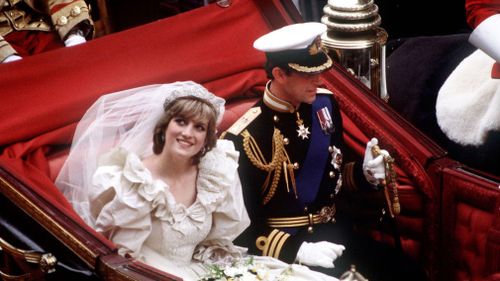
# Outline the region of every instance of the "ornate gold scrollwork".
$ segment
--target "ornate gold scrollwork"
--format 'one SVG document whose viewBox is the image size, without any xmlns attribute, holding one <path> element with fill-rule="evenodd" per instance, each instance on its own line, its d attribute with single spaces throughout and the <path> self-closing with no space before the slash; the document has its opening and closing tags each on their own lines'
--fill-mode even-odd
<svg viewBox="0 0 500 281">
<path fill-rule="evenodd" d="M 39 279 L 40 275 L 54 272 L 57 261 L 56 257 L 49 253 L 43 253 L 31 250 L 25 250 L 19 249 L 13 246 L 6 241 L 0 237 L 0 252 L 3 252 L 15 260 L 26 263 L 28 266 L 25 268 L 29 268 L 33 265 L 38 265 L 38 267 L 34 267 L 33 271 L 25 273 L 18 275 L 11 275 L 4 272 L 0 271 L 0 279 L 5 280 L 17 280 L 15 281 L 24 280 L 34 280 Z M 34 271 L 39 271 L 36 274 Z"/>
</svg>

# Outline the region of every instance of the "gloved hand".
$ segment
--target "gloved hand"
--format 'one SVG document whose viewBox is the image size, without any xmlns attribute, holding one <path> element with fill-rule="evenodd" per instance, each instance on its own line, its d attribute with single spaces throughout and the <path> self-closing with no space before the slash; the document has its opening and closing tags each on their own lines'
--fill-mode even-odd
<svg viewBox="0 0 500 281">
<path fill-rule="evenodd" d="M 319 266 L 327 268 L 333 268 L 334 266 L 333 262 L 342 255 L 342 253 L 345 248 L 343 245 L 333 243 L 325 241 L 319 242 L 303 242 L 300 247 L 297 254 L 296 261 L 302 264 L 310 266 Z"/>
<path fill-rule="evenodd" d="M 2 63 L 6 63 L 15 61 L 20 60 L 23 58 L 17 55 L 9 55 L 9 56 L 5 58 L 2 62 Z"/>
<path fill-rule="evenodd" d="M 378 145 L 378 141 L 376 138 L 372 138 L 367 144 L 366 147 L 362 169 L 365 176 L 368 182 L 374 185 L 377 185 L 381 183 L 381 181 L 385 179 L 386 174 L 384 162 L 384 156 L 389 156 L 389 154 L 386 150 L 380 149 L 380 155 L 374 157 L 372 152 L 372 148 L 376 145 Z"/>
<path fill-rule="evenodd" d="M 86 41 L 85 37 L 79 34 L 71 34 L 64 42 L 65 46 L 68 47 L 69 47 L 81 44 L 86 42 Z"/>
</svg>

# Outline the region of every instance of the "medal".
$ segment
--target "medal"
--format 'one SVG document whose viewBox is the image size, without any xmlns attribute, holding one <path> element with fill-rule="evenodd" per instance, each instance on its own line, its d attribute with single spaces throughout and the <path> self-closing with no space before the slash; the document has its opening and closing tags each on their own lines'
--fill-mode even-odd
<svg viewBox="0 0 500 281">
<path fill-rule="evenodd" d="M 321 127 L 323 132 L 327 135 L 328 135 L 332 134 L 335 130 L 334 124 L 329 111 L 326 107 L 322 108 L 316 112 Z"/>
<path fill-rule="evenodd" d="M 299 112 L 296 112 L 297 119 L 296 122 L 297 126 L 298 124 L 297 134 L 298 132 L 298 137 L 301 137 L 304 141 L 304 139 L 308 139 L 310 133 L 309 129 L 310 128 L 305 126 L 303 121 L 300 117 L 300 116 Z"/>
</svg>

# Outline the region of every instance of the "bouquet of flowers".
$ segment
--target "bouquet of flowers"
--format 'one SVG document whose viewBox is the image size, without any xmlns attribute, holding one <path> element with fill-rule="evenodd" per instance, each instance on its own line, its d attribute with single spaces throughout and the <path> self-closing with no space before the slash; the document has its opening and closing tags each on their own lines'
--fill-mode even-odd
<svg viewBox="0 0 500 281">
<path fill-rule="evenodd" d="M 237 260 L 226 264 L 214 264 L 208 265 L 208 270 L 207 275 L 198 280 L 201 281 L 260 281 L 264 280 L 269 281 L 285 281 L 292 273 L 292 268 L 290 267 L 286 268 L 277 274 L 274 271 L 272 274 L 270 269 L 264 265 L 259 263 L 254 263 L 253 257 L 248 257 L 250 258 Z"/>
</svg>

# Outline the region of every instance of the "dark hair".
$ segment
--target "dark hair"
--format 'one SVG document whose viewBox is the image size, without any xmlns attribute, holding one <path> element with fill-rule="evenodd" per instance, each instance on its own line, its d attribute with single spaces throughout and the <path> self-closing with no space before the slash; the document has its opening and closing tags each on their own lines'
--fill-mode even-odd
<svg viewBox="0 0 500 281">
<path fill-rule="evenodd" d="M 217 113 L 213 105 L 203 99 L 193 96 L 184 96 L 186 97 L 181 97 L 167 104 L 164 109 L 164 115 L 157 123 L 154 129 L 153 136 L 153 152 L 156 154 L 160 154 L 163 150 L 165 143 L 164 137 L 167 126 L 174 117 L 181 117 L 186 119 L 203 120 L 208 120 L 206 140 L 206 143 L 203 149 L 193 157 L 193 163 L 198 164 L 201 158 L 216 145 L 217 138 L 216 133 L 216 125 Z"/>
<path fill-rule="evenodd" d="M 276 67 L 278 67 L 284 71 L 286 75 L 290 75 L 294 70 L 287 65 L 289 64 L 283 63 L 277 63 L 271 60 L 267 60 L 265 65 L 265 69 L 266 73 L 268 79 L 274 79 L 274 75 L 272 74 L 272 70 Z"/>
</svg>

